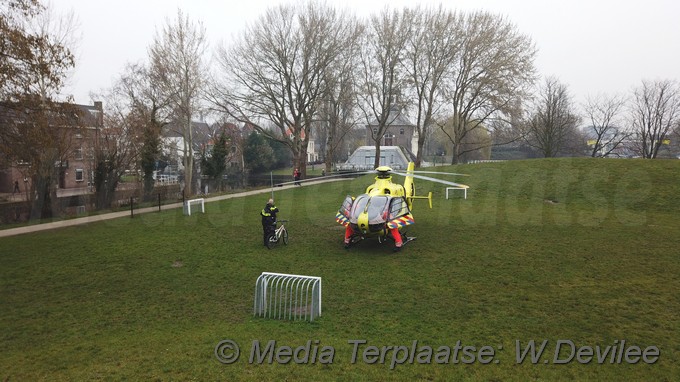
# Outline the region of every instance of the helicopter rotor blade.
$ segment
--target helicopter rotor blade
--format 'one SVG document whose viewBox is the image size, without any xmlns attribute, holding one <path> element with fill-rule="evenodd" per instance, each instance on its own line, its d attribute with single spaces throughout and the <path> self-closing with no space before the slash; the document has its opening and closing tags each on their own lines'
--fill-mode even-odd
<svg viewBox="0 0 680 382">
<path fill-rule="evenodd" d="M 290 185 L 298 183 L 304 183 L 323 180 L 332 178 L 345 177 L 356 177 L 368 174 L 373 174 L 375 171 L 364 171 L 360 172 L 340 173 L 318 177 L 310 178 L 296 181 L 292 181 L 274 184 L 274 187 L 281 187 L 286 185 Z"/>
<path fill-rule="evenodd" d="M 417 170 L 413 172 L 416 174 L 440 174 L 444 175 L 463 176 L 470 176 L 469 174 L 453 173 L 446 172 L 428 171 L 423 171 Z"/>
<path fill-rule="evenodd" d="M 454 187 L 458 187 L 469 188 L 469 186 L 462 184 L 443 180 L 431 177 L 424 176 L 416 174 L 406 173 L 397 172 L 393 171 L 392 173 L 396 175 L 398 175 L 406 177 L 410 176 L 416 178 L 430 181 L 446 185 L 449 185 Z"/>
</svg>

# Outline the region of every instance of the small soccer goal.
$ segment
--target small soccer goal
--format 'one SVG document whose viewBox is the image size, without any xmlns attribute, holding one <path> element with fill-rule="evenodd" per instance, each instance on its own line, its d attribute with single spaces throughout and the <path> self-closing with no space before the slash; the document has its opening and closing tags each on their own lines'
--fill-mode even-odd
<svg viewBox="0 0 680 382">
<path fill-rule="evenodd" d="M 321 315 L 321 277 L 264 272 L 258 278 L 256 282 L 254 308 L 254 315 L 267 318 L 298 320 L 307 320 L 312 321 Z"/>
</svg>

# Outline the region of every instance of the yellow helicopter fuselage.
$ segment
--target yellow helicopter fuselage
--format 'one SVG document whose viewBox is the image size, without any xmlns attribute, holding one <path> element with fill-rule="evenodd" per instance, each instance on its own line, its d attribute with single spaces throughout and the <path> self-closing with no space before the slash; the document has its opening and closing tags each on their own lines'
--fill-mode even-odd
<svg viewBox="0 0 680 382">
<path fill-rule="evenodd" d="M 392 169 L 386 166 L 381 166 L 376 169 L 379 175 L 375 177 L 375 182 L 367 187 L 365 194 L 370 198 L 381 196 L 389 198 L 387 203 L 389 204 L 389 199 L 398 198 L 403 198 L 402 200 L 406 202 L 408 209 L 404 206 L 399 210 L 407 211 L 411 208 L 413 187 L 412 178 L 407 177 L 404 185 L 392 182 L 392 177 L 390 173 Z M 354 227 L 364 234 L 375 232 L 376 226 L 370 222 L 369 209 L 368 208 L 355 215 L 356 223 Z M 381 232 L 382 235 L 386 234 L 386 221 L 377 232 Z M 413 164 L 411 162 L 407 171 L 413 171 Z"/>
<path fill-rule="evenodd" d="M 371 196 L 384 195 L 388 195 L 394 197 L 405 196 L 404 186 L 400 184 L 392 183 L 392 176 L 382 177 L 379 176 L 375 178 L 376 182 L 373 184 L 368 186 L 365 193 Z"/>
<path fill-rule="evenodd" d="M 417 199 L 427 199 L 432 209 L 432 192 L 428 192 L 427 195 L 418 196 L 415 189 L 414 178 L 418 178 L 450 185 L 468 187 L 454 183 L 441 181 L 437 179 L 415 174 L 415 165 L 410 161 L 405 172 L 393 172 L 391 167 L 383 166 L 376 168 L 378 174 L 375 178 L 375 182 L 367 187 L 364 194 L 356 196 L 347 195 L 336 215 L 336 221 L 345 227 L 345 248 L 352 244 L 369 236 L 377 236 L 379 242 L 389 239 L 393 239 L 397 248 L 416 238 L 412 237 L 406 238 L 405 234 L 398 232 L 403 228 L 415 223 L 412 213 L 413 201 Z M 392 174 L 404 177 L 404 185 L 392 182 Z"/>
</svg>

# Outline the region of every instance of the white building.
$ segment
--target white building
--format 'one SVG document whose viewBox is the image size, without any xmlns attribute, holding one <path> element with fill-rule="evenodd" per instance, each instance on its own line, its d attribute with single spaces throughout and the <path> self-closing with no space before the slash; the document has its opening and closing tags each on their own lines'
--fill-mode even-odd
<svg viewBox="0 0 680 382">
<path fill-rule="evenodd" d="M 360 146 L 351 155 L 345 164 L 339 166 L 340 169 L 374 170 L 375 159 L 376 153 L 375 146 Z M 380 146 L 380 166 L 388 166 L 394 169 L 406 169 L 410 160 L 408 158 L 401 147 L 397 146 Z"/>
</svg>

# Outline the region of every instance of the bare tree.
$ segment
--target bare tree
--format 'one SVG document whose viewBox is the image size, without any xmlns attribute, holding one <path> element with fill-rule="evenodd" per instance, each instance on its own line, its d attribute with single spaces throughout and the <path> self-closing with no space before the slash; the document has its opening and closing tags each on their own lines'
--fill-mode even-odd
<svg viewBox="0 0 680 382">
<path fill-rule="evenodd" d="M 0 107 L 0 117 L 2 121 L 0 132 L 0 159 L 13 164 L 21 163 L 24 176 L 31 179 L 30 188 L 31 218 L 50 217 L 53 211 L 52 201 L 56 200 L 56 183 L 70 152 L 70 129 L 78 126 L 78 110 L 71 105 L 56 102 L 52 99 L 59 94 L 67 73 L 74 64 L 73 53 L 58 38 L 50 34 L 51 29 L 36 20 L 46 11 L 39 1 L 27 0 L 0 1 L 0 74 L 0 99 L 3 103 Z"/>
<path fill-rule="evenodd" d="M 49 1 L 44 10 L 31 20 L 29 28 L 48 43 L 38 45 L 34 52 L 35 67 L 44 67 L 56 62 L 60 62 L 65 59 L 72 60 L 72 65 L 63 65 L 53 66 L 53 75 L 38 75 L 33 78 L 31 93 L 39 94 L 44 98 L 57 96 L 60 89 L 67 84 L 75 65 L 74 52 L 79 42 L 77 35 L 79 27 L 79 23 L 73 11 L 69 11 L 58 15 Z M 68 47 L 67 53 L 58 47 Z"/>
<path fill-rule="evenodd" d="M 380 148 L 382 139 L 391 122 L 389 117 L 398 115 L 390 112 L 401 107 L 398 103 L 404 79 L 401 63 L 405 50 L 407 39 L 410 33 L 410 24 L 403 13 L 386 8 L 377 15 L 371 16 L 367 26 L 360 55 L 361 63 L 358 75 L 360 106 L 366 119 L 367 124 L 377 126 L 369 132 L 375 147 L 375 154 L 374 167 L 380 167 Z"/>
<path fill-rule="evenodd" d="M 458 23 L 451 32 L 458 37 L 460 44 L 450 67 L 444 94 L 450 105 L 452 118 L 452 131 L 446 132 L 453 147 L 452 163 L 457 163 L 463 153 L 461 144 L 472 130 L 489 126 L 496 126 L 501 123 L 508 124 L 520 117 L 522 110 L 522 100 L 527 98 L 529 89 L 535 78 L 534 58 L 536 50 L 530 38 L 520 33 L 515 26 L 504 18 L 487 12 L 480 11 L 458 17 Z"/>
<path fill-rule="evenodd" d="M 323 141 L 321 147 L 324 153 L 324 165 L 326 174 L 331 172 L 333 163 L 337 161 L 338 155 L 346 136 L 357 125 L 357 119 L 355 114 L 356 104 L 356 95 L 353 80 L 353 74 L 350 70 L 351 66 L 347 66 L 341 71 L 336 73 L 330 78 L 326 93 L 322 105 L 319 110 L 318 135 Z"/>
<path fill-rule="evenodd" d="M 678 120 L 672 134 L 671 146 L 672 146 L 676 154 L 680 154 L 680 120 Z M 679 159 L 680 159 L 680 155 L 675 156 Z"/>
<path fill-rule="evenodd" d="M 162 128 L 169 123 L 171 118 L 170 101 L 167 95 L 152 83 L 152 78 L 148 67 L 141 64 L 129 64 L 115 87 L 117 93 L 121 99 L 125 100 L 127 112 L 131 115 L 131 119 L 138 125 L 137 133 L 140 135 L 136 138 L 141 146 L 139 150 L 139 166 L 142 170 L 144 189 L 144 196 L 146 200 L 150 199 L 154 184 L 154 172 L 156 168 L 156 162 L 159 158 L 161 151 L 161 144 L 160 139 Z"/>
<path fill-rule="evenodd" d="M 137 138 L 141 134 L 140 126 L 134 118 L 134 114 L 130 113 L 118 89 L 115 87 L 102 97 L 107 106 L 107 110 L 103 117 L 103 125 L 99 132 L 94 157 L 94 186 L 96 198 L 96 204 L 98 209 L 110 207 L 117 188 L 126 170 L 136 169 L 141 143 Z"/>
<path fill-rule="evenodd" d="M 471 160 L 486 160 L 490 159 L 493 138 L 488 128 L 478 126 L 474 128 L 470 128 L 462 140 L 458 143 L 459 151 L 458 162 L 467 162 Z M 441 128 L 449 143 L 452 136 L 445 134 L 453 130 L 454 119 L 449 119 Z"/>
<path fill-rule="evenodd" d="M 347 18 L 346 34 L 352 38 L 347 41 L 348 45 L 340 54 L 335 62 L 324 72 L 324 91 L 319 111 L 318 126 L 319 138 L 323 139 L 321 147 L 324 153 L 325 172 L 330 173 L 346 136 L 356 125 L 358 121 L 356 113 L 357 105 L 355 76 L 354 71 L 357 67 L 357 60 L 358 48 L 356 43 L 362 34 L 362 27 L 356 20 Z"/>
<path fill-rule="evenodd" d="M 591 124 L 585 129 L 589 137 L 591 148 L 591 157 L 606 157 L 620 148 L 625 141 L 630 137 L 630 133 L 625 129 L 621 118 L 621 114 L 625 105 L 625 99 L 621 96 L 612 96 L 600 95 L 595 97 L 588 97 L 583 107 L 586 117 Z"/>
<path fill-rule="evenodd" d="M 631 106 L 631 123 L 636 139 L 637 149 L 644 158 L 652 159 L 657 157 L 660 148 L 680 122 L 680 86 L 677 81 L 664 80 L 644 81 L 640 87 L 635 89 Z"/>
<path fill-rule="evenodd" d="M 103 99 L 108 108 L 103 118 L 103 125 L 100 131 L 95 152 L 95 186 L 96 200 L 98 208 L 106 208 L 110 206 L 117 187 L 126 170 L 133 170 L 142 167 L 145 199 L 149 199 L 154 185 L 153 174 L 156 161 L 160 154 L 160 135 L 162 126 L 169 122 L 168 100 L 163 98 L 157 87 L 152 86 L 148 68 L 140 64 L 128 64 L 123 73 L 114 83 L 112 87 L 96 98 Z"/>
<path fill-rule="evenodd" d="M 556 157 L 579 122 L 579 118 L 574 111 L 571 98 L 567 86 L 559 82 L 556 77 L 548 77 L 540 88 L 528 120 L 526 124 L 527 134 L 527 144 L 540 151 L 544 157 Z"/>
<path fill-rule="evenodd" d="M 426 9 L 418 7 L 412 10 L 405 10 L 404 18 L 411 20 L 412 26 L 407 43 L 403 61 L 404 67 L 407 74 L 407 89 L 415 94 L 416 108 L 416 129 L 418 137 L 415 166 L 420 167 L 423 155 L 425 142 L 431 128 L 434 124 L 437 111 L 445 101 L 442 96 L 442 87 L 451 62 L 458 51 L 457 47 L 462 41 L 458 38 L 463 34 L 455 28 L 460 27 L 456 14 L 445 9 L 440 5 L 437 9 L 430 8 Z"/>
<path fill-rule="evenodd" d="M 3 36 L 0 45 L 0 67 L 2 74 L 0 78 L 0 100 L 14 100 L 24 95 L 38 95 L 45 99 L 53 99 L 58 94 L 75 63 L 72 51 L 76 39 L 72 37 L 77 26 L 72 14 L 57 18 L 51 8 L 43 6 L 39 1 L 25 0 L 14 0 L 0 2 L 0 31 Z"/>
<path fill-rule="evenodd" d="M 166 25 L 157 34 L 152 45 L 149 49 L 151 65 L 151 76 L 155 85 L 160 87 L 164 97 L 170 101 L 172 110 L 182 130 L 183 140 L 183 159 L 185 183 L 193 195 L 196 189 L 193 175 L 194 165 L 194 136 L 192 126 L 192 120 L 199 110 L 202 91 L 207 82 L 207 68 L 204 57 L 207 47 L 206 32 L 202 24 L 193 22 L 178 9 L 177 19 L 173 21 L 168 20 Z"/>
<path fill-rule="evenodd" d="M 268 9 L 256 23 L 245 30 L 231 48 L 222 47 L 218 53 L 222 77 L 216 84 L 211 95 L 211 100 L 217 109 L 225 112 L 238 121 L 253 127 L 271 139 L 281 142 L 289 148 L 293 155 L 294 166 L 306 174 L 307 150 L 314 122 L 319 118 L 319 112 L 328 84 L 326 72 L 336 67 L 336 61 L 344 59 L 343 52 L 350 47 L 355 38 L 353 22 L 348 13 L 340 13 L 320 3 L 310 2 L 300 5 L 284 5 Z M 268 128 L 273 125 L 274 131 Z"/>
<path fill-rule="evenodd" d="M 73 105 L 44 100 L 37 97 L 21 97 L 18 102 L 0 103 L 0 151 L 7 161 L 17 166 L 22 175 L 30 180 L 29 202 L 31 206 L 31 219 L 52 217 L 56 207 L 51 203 L 56 202 L 58 177 L 65 172 L 69 157 L 72 153 L 72 138 L 80 122 L 80 111 Z"/>
</svg>

